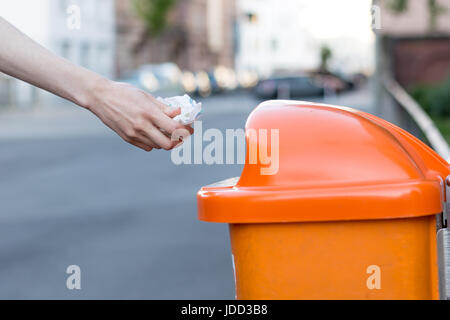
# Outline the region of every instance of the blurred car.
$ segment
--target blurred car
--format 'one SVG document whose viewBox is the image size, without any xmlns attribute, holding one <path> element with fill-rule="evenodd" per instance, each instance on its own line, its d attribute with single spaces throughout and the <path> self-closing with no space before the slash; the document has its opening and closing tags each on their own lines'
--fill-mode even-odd
<svg viewBox="0 0 450 320">
<path fill-rule="evenodd" d="M 211 71 L 207 73 L 209 78 L 211 90 L 211 93 L 214 94 L 222 93 L 224 90 L 224 88 L 220 86 L 218 81 L 217 80 L 213 71 Z"/>
<path fill-rule="evenodd" d="M 307 76 L 289 76 L 287 77 L 274 77 L 260 81 L 255 89 L 255 93 L 259 98 L 266 99 L 282 98 L 305 97 L 323 96 L 325 89 L 312 78 Z"/>
<path fill-rule="evenodd" d="M 140 66 L 138 69 L 129 76 L 119 79 L 119 81 L 126 82 L 151 93 L 164 96 L 177 95 L 184 93 L 183 86 L 183 80 L 181 71 L 175 63 L 162 63 L 160 64 L 148 64 Z"/>
<path fill-rule="evenodd" d="M 229 68 L 219 66 L 209 71 L 201 71 L 195 72 L 187 71 L 183 71 L 182 76 L 182 81 L 185 92 L 195 94 L 195 95 L 205 97 L 211 94 L 216 94 L 234 90 L 240 86 L 241 84 L 235 71 Z M 244 79 L 245 84 L 251 83 L 255 79 L 255 75 L 252 73 Z"/>
<path fill-rule="evenodd" d="M 205 97 L 209 96 L 211 93 L 211 84 L 210 79 L 206 71 L 200 71 L 195 74 L 196 84 L 197 89 L 196 94 Z"/>
<path fill-rule="evenodd" d="M 322 73 L 319 72 L 310 74 L 327 90 L 332 91 L 337 93 L 353 89 L 355 85 L 352 79 L 348 76 L 341 73 L 323 72 Z"/>
<path fill-rule="evenodd" d="M 355 88 L 360 87 L 366 84 L 368 80 L 368 78 L 366 74 L 362 73 L 356 73 L 351 76 L 351 80 L 354 85 Z"/>
<path fill-rule="evenodd" d="M 345 87 L 344 90 L 349 90 L 354 89 L 355 85 L 353 80 L 351 76 L 343 73 L 337 72 L 339 73 L 333 73 L 333 77 L 334 76 L 343 82 Z"/>
<path fill-rule="evenodd" d="M 182 76 L 182 84 L 185 92 L 189 94 L 192 94 L 196 93 L 197 89 L 197 83 L 196 78 L 194 73 L 190 71 L 183 71 Z"/>
<path fill-rule="evenodd" d="M 221 88 L 219 87 L 217 82 L 212 72 L 203 72 L 203 71 L 195 73 L 190 71 L 183 71 L 182 79 L 183 87 L 186 93 L 195 95 L 205 97 L 213 93 L 217 93 L 221 92 Z"/>
<path fill-rule="evenodd" d="M 224 91 L 237 89 L 236 88 L 238 87 L 238 82 L 236 74 L 234 70 L 223 66 L 219 66 L 214 69 L 213 74 L 219 88 Z"/>
<path fill-rule="evenodd" d="M 338 78 L 332 75 L 319 75 L 315 77 L 324 89 L 325 91 L 339 93 L 344 91 L 348 89 L 348 85 L 345 82 Z"/>
<path fill-rule="evenodd" d="M 259 79 L 258 75 L 255 71 L 243 70 L 238 73 L 237 77 L 238 81 L 240 87 L 244 89 L 250 89 L 255 87 L 258 83 Z"/>
</svg>

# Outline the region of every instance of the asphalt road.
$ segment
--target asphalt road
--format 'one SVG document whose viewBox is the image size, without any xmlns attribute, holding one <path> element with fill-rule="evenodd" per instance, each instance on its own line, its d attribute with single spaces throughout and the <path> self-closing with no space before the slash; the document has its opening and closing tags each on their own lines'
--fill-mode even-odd
<svg viewBox="0 0 450 320">
<path fill-rule="evenodd" d="M 201 186 L 240 174 L 243 165 L 173 165 L 169 152 L 157 151 L 146 153 L 124 143 L 88 113 L 71 107 L 65 107 L 60 109 L 46 108 L 30 113 L 0 113 L 0 298 L 31 298 L 178 299 L 234 299 L 234 283 L 227 225 L 199 222 L 196 216 L 196 192 Z M 259 103 L 248 94 L 235 94 L 204 99 L 203 128 L 227 129 L 243 128 L 248 114 Z M 66 285 L 66 267 L 77 264 L 81 269 L 81 290 L 67 290 Z M 366 108 L 365 102 L 353 102 L 351 106 Z"/>
</svg>

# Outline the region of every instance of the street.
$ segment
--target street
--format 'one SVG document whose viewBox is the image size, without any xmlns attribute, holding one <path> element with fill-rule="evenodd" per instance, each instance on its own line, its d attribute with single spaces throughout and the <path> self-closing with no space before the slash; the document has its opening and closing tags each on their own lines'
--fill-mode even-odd
<svg viewBox="0 0 450 320">
<path fill-rule="evenodd" d="M 168 151 L 158 150 L 147 153 L 125 143 L 88 112 L 71 106 L 65 106 L 60 109 L 48 108 L 32 112 L 4 112 L 0 114 L 0 298 L 15 299 L 81 298 L 126 299 L 234 299 L 234 280 L 227 226 L 197 221 L 196 193 L 202 186 L 240 174 L 243 165 L 174 165 Z M 203 128 L 234 129 L 244 127 L 247 116 L 259 102 L 250 95 L 245 93 L 233 93 L 203 99 Z M 368 92 L 347 93 L 337 101 L 347 106 L 369 110 Z M 66 267 L 77 264 L 81 269 L 81 290 L 67 290 L 66 285 Z"/>
</svg>

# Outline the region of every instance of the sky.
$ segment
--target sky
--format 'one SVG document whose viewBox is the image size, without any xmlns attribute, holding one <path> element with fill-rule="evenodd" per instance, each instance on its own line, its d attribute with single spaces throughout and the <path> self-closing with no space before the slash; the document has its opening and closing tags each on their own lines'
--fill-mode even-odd
<svg viewBox="0 0 450 320">
<path fill-rule="evenodd" d="M 373 34 L 370 27 L 371 23 L 370 9 L 372 0 L 295 0 L 300 3 L 301 10 L 298 11 L 298 19 L 300 27 L 314 34 L 315 37 L 326 40 L 327 39 L 351 35 L 353 37 L 365 41 L 373 41 Z"/>
<path fill-rule="evenodd" d="M 361 69 L 370 72 L 373 68 L 373 47 L 375 38 L 371 28 L 372 19 L 371 14 L 372 0 L 294 0 L 300 2 L 300 9 L 297 16 L 299 29 L 303 30 L 308 33 L 318 42 L 329 45 L 334 51 L 334 58 L 331 65 L 338 69 Z"/>
</svg>

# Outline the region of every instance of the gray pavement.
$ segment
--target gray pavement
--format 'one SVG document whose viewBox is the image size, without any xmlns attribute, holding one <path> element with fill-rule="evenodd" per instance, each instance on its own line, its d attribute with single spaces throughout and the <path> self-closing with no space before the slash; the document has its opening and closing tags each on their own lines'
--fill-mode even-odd
<svg viewBox="0 0 450 320">
<path fill-rule="evenodd" d="M 72 106 L 66 106 L 59 108 L 46 108 L 28 113 L 0 112 L 0 298 L 53 298 L 198 299 L 234 299 L 234 284 L 227 225 L 198 222 L 196 215 L 196 192 L 201 186 L 240 174 L 243 165 L 174 165 L 170 159 L 170 153 L 163 151 L 144 152 L 126 144 L 89 113 Z M 259 103 L 250 94 L 238 93 L 204 98 L 203 128 L 243 128 L 248 114 Z M 345 95 L 334 102 L 370 111 L 367 91 L 362 91 Z M 65 269 L 72 264 L 80 265 L 82 275 L 81 290 L 67 290 Z"/>
</svg>

